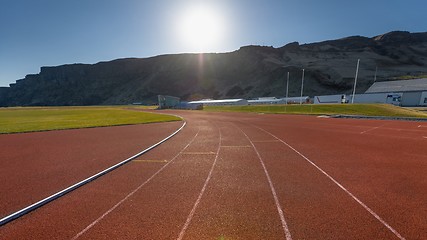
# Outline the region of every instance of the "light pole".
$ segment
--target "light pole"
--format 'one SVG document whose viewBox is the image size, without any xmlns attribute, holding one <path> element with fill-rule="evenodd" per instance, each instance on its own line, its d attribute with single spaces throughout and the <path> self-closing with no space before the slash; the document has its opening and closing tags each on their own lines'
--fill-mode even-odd
<svg viewBox="0 0 427 240">
<path fill-rule="evenodd" d="M 374 78 L 374 82 L 376 82 L 377 76 L 377 71 L 378 67 L 376 66 Z"/>
<path fill-rule="evenodd" d="M 288 94 L 289 80 L 290 74 L 291 73 L 287 72 L 287 78 L 286 91 L 285 104 L 287 104 L 288 98 Z"/>
<path fill-rule="evenodd" d="M 356 72 L 355 77 L 354 87 L 352 97 L 352 105 L 354 102 L 355 95 L 357 80 L 359 67 L 360 59 L 358 59 L 357 64 Z"/>
<path fill-rule="evenodd" d="M 304 83 L 304 75 L 305 69 L 302 69 L 302 78 L 301 89 L 300 104 L 301 106 L 302 102 L 303 91 Z"/>
</svg>

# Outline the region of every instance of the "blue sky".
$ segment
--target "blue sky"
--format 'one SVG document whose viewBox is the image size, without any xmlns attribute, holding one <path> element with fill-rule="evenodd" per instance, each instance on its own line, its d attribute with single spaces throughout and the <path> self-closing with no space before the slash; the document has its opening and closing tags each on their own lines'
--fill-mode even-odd
<svg viewBox="0 0 427 240">
<path fill-rule="evenodd" d="M 228 52 L 236 50 L 245 45 L 260 45 L 280 47 L 290 42 L 310 43 L 356 35 L 371 37 L 394 30 L 401 30 L 413 32 L 427 32 L 427 0 L 362 0 L 356 1 L 332 0 L 149 0 L 0 0 L 0 86 L 6 86 L 18 79 L 24 78 L 26 74 L 39 73 L 41 66 L 53 66 L 74 63 L 93 63 L 128 57 L 148 57 L 157 55 L 190 52 Z M 210 45 L 196 47 L 194 43 L 182 36 L 183 28 L 180 23 L 184 17 L 190 15 L 193 6 L 201 6 L 208 10 L 218 24 L 221 36 Z"/>
</svg>

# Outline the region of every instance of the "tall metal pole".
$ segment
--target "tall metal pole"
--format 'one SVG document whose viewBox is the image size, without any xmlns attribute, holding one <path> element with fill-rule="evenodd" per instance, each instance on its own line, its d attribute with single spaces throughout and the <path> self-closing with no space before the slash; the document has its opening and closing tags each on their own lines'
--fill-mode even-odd
<svg viewBox="0 0 427 240">
<path fill-rule="evenodd" d="M 374 82 L 376 82 L 377 76 L 377 67 L 378 69 L 377 65 L 376 68 L 374 78 Z"/>
<path fill-rule="evenodd" d="M 352 105 L 354 102 L 356 87 L 358 74 L 360 59 L 358 59 L 357 64 L 356 72 L 355 77 L 354 87 L 352 97 L 352 103 L 351 101 Z"/>
<path fill-rule="evenodd" d="M 301 89 L 300 104 L 301 106 L 302 102 L 303 91 L 304 83 L 304 75 L 305 69 L 302 69 L 303 73 L 302 71 L 302 78 Z"/>
<path fill-rule="evenodd" d="M 285 104 L 289 103 L 288 102 L 288 95 L 289 81 L 290 74 L 291 73 L 287 72 L 287 80 L 286 89 L 286 93 Z"/>
</svg>

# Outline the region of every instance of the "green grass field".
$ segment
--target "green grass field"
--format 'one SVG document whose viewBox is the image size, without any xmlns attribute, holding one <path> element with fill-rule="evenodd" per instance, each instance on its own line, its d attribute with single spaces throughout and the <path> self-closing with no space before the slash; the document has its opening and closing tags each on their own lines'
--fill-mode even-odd
<svg viewBox="0 0 427 240">
<path fill-rule="evenodd" d="M 274 114 L 300 114 L 323 115 L 352 115 L 375 116 L 400 117 L 427 118 L 427 114 L 414 110 L 402 108 L 387 104 L 330 104 L 326 105 L 320 104 L 309 104 L 297 105 L 291 104 L 293 105 L 268 105 L 246 106 L 209 106 L 203 107 L 205 111 L 237 112 L 269 113 Z"/>
<path fill-rule="evenodd" d="M 0 108 L 0 133 L 14 133 L 40 131 L 97 127 L 124 125 L 148 123 L 174 121 L 182 120 L 179 117 L 129 110 L 124 107 L 32 107 L 30 108 Z M 130 107 L 134 109 L 147 109 L 144 107 Z"/>
</svg>

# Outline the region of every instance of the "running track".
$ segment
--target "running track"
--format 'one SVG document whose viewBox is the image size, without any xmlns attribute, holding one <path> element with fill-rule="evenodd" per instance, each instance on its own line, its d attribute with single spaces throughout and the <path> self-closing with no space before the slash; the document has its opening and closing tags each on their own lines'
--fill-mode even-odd
<svg viewBox="0 0 427 240">
<path fill-rule="evenodd" d="M 414 122 L 339 119 L 298 116 L 227 113 L 210 113 L 195 111 L 169 111 L 185 118 L 187 125 L 182 131 L 165 143 L 116 170 L 0 228 L 0 239 L 395 239 L 427 239 L 427 124 Z M 122 160 L 163 138 L 180 127 L 182 123 L 161 124 L 24 134 L 0 135 L 1 182 L 0 191 L 1 201 L 0 214 L 5 215 L 104 168 Z M 21 139 L 34 139 L 29 142 Z"/>
</svg>

